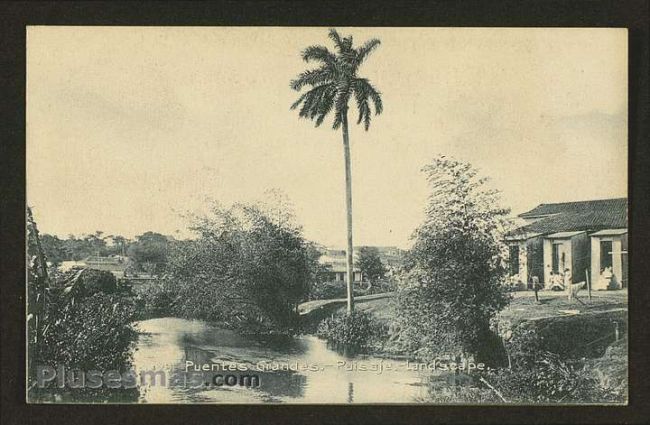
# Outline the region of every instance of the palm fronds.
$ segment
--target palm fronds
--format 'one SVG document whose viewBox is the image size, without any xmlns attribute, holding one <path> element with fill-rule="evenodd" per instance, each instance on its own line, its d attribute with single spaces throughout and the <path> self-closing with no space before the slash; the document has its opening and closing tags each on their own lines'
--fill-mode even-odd
<svg viewBox="0 0 650 425">
<path fill-rule="evenodd" d="M 309 70 L 305 71 L 298 75 L 296 79 L 292 80 L 290 84 L 291 88 L 297 91 L 301 90 L 305 85 L 316 86 L 325 83 L 332 82 L 335 76 L 331 70 L 326 67 L 322 67 L 314 70 Z"/>
<path fill-rule="evenodd" d="M 365 43 L 356 51 L 357 55 L 356 59 L 359 65 L 368 57 L 370 53 L 376 49 L 381 43 L 379 39 L 374 38 L 370 40 Z"/>
<path fill-rule="evenodd" d="M 324 64 L 334 66 L 336 60 L 336 56 L 325 47 L 318 45 L 314 45 L 306 48 L 302 53 L 302 57 L 305 62 L 315 61 L 319 61 Z"/>
<path fill-rule="evenodd" d="M 325 47 L 318 45 L 309 46 L 301 52 L 303 61 L 321 63 L 320 67 L 300 73 L 290 84 L 292 89 L 299 91 L 306 87 L 312 87 L 304 93 L 291 105 L 291 109 L 299 108 L 299 116 L 314 120 L 317 127 L 321 125 L 325 118 L 330 112 L 334 111 L 333 129 L 338 129 L 343 122 L 344 117 L 347 113 L 349 100 L 354 95 L 359 113 L 357 124 L 363 123 L 367 131 L 371 120 L 370 102 L 374 107 L 375 115 L 380 114 L 383 109 L 381 95 L 366 78 L 357 78 L 358 68 L 369 55 L 373 51 L 381 44 L 379 39 L 371 39 L 357 49 L 353 49 L 353 36 L 343 37 L 334 29 L 330 29 L 328 36 L 333 41 L 337 53 L 333 53 Z"/>
</svg>

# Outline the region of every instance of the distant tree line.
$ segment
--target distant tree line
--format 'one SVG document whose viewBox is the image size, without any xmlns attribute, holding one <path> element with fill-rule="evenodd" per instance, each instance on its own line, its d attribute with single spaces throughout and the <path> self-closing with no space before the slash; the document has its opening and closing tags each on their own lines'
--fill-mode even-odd
<svg viewBox="0 0 650 425">
<path fill-rule="evenodd" d="M 134 268 L 139 271 L 154 273 L 160 273 L 164 270 L 171 244 L 177 242 L 174 238 L 158 233 L 149 231 L 137 236 L 134 240 L 118 235 L 106 235 L 101 230 L 94 233 L 78 237 L 70 234 L 67 238 L 62 239 L 55 235 L 45 234 L 41 235 L 41 245 L 49 263 L 56 267 L 64 261 L 80 261 L 92 256 L 110 256 L 117 255 L 128 256 L 131 260 Z"/>
</svg>

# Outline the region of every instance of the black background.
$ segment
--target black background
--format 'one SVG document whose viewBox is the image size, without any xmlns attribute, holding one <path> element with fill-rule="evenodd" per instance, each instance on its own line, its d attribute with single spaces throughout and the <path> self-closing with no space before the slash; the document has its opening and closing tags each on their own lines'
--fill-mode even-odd
<svg viewBox="0 0 650 425">
<path fill-rule="evenodd" d="M 0 4 L 0 72 L 2 84 L 1 110 L 0 169 L 3 175 L 0 185 L 1 220 L 0 225 L 0 292 L 2 323 L 0 361 L 2 369 L 0 423 L 64 423 L 68 424 L 123 423 L 287 423 L 500 423 L 650 423 L 648 388 L 650 377 L 648 366 L 649 343 L 650 231 L 648 225 L 650 185 L 647 172 L 650 156 L 648 130 L 648 1 L 543 1 L 458 1 L 387 1 L 358 4 L 326 1 L 316 2 L 244 1 L 196 2 L 17 2 Z M 539 406 L 505 406 L 358 405 L 354 406 L 288 405 L 258 406 L 243 405 L 157 406 L 131 405 L 26 405 L 25 400 L 25 311 L 24 306 L 25 254 L 25 26 L 41 25 L 137 25 L 254 26 L 383 26 L 418 27 L 435 26 L 562 27 L 627 27 L 629 31 L 629 116 L 630 286 L 629 290 L 630 328 L 630 402 L 628 407 L 583 406 L 575 407 Z"/>
</svg>

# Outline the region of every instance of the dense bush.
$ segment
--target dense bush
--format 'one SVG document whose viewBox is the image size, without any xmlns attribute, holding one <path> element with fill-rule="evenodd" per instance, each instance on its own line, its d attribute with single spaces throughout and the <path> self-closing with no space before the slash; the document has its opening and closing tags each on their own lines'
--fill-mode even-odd
<svg viewBox="0 0 650 425">
<path fill-rule="evenodd" d="M 516 328 L 511 339 L 506 344 L 512 367 L 493 370 L 485 373 L 484 379 L 488 380 L 509 402 L 562 403 L 600 403 L 624 401 L 624 393 L 620 391 L 620 386 L 607 387 L 584 359 L 559 354 L 548 351 L 549 346 L 541 333 L 526 326 Z"/>
<path fill-rule="evenodd" d="M 365 290 L 365 294 L 369 295 L 374 294 L 393 292 L 397 290 L 397 283 L 395 279 L 389 278 L 382 278 L 372 283 L 369 289 Z"/>
<path fill-rule="evenodd" d="M 41 389 L 34 386 L 36 366 L 63 366 L 66 370 L 76 369 L 87 371 L 95 370 L 101 372 L 112 370 L 123 372 L 131 365 L 132 346 L 138 335 L 132 324 L 135 314 L 135 307 L 131 298 L 122 294 L 112 273 L 92 270 L 74 271 L 49 275 L 46 269 L 47 259 L 41 247 L 36 226 L 28 209 L 28 237 L 27 242 L 29 263 L 27 273 L 28 303 L 27 307 L 29 400 L 47 400 L 52 394 L 46 389 Z M 57 397 L 74 392 L 74 400 L 97 397 L 104 400 L 111 399 L 116 392 L 103 387 L 98 389 L 83 388 L 77 389 L 52 389 Z M 134 396 L 134 391 L 128 390 L 119 393 Z"/>
<path fill-rule="evenodd" d="M 376 344 L 380 344 L 385 338 L 386 334 L 386 330 L 382 324 L 374 320 L 370 314 L 362 311 L 356 311 L 350 315 L 345 314 L 330 317 L 322 321 L 317 328 L 317 335 L 336 346 L 361 351 L 366 351 Z"/>
<path fill-rule="evenodd" d="M 63 364 L 71 368 L 76 367 L 86 370 L 121 370 L 129 364 L 131 346 L 137 335 L 131 324 L 135 311 L 133 304 L 128 298 L 99 292 L 82 299 L 78 299 L 73 303 L 62 292 L 48 294 L 45 317 L 46 327 L 43 331 L 43 339 L 37 350 L 35 359 L 39 364 L 48 365 Z"/>
<path fill-rule="evenodd" d="M 161 234 L 150 231 L 136 237 L 136 241 L 130 244 L 127 252 L 129 257 L 134 263 L 136 271 L 145 271 L 150 274 L 158 274 L 163 272 L 166 264 L 169 247 L 171 244 L 170 238 Z"/>
<path fill-rule="evenodd" d="M 487 378 L 493 386 L 499 390 L 508 402 L 523 403 L 595 403 L 623 401 L 618 399 L 617 395 L 600 386 L 595 376 L 579 361 L 565 361 L 556 356 L 549 353 L 539 353 L 539 361 L 527 368 L 499 369 L 486 374 Z"/>
<path fill-rule="evenodd" d="M 34 271 L 31 267 L 28 271 L 28 279 L 30 295 L 29 336 L 29 362 L 30 366 L 29 379 L 31 384 L 35 378 L 34 374 L 36 366 L 64 366 L 67 370 L 78 369 L 85 371 L 96 370 L 101 371 L 112 370 L 125 371 L 130 365 L 132 345 L 138 336 L 131 324 L 135 314 L 135 308 L 131 298 L 117 293 L 115 282 L 102 273 L 90 273 L 82 280 L 83 273 L 71 285 L 69 281 L 52 281 L 44 293 L 44 301 L 41 309 L 35 307 L 36 292 L 34 285 L 36 278 Z M 54 393 L 60 396 L 74 391 L 76 399 L 110 399 L 114 394 L 105 388 L 95 389 L 72 389 L 67 388 L 62 390 L 56 388 Z M 30 399 L 46 399 L 52 395 L 51 391 L 32 387 Z M 40 328 L 35 327 L 36 317 L 40 319 Z"/>
<path fill-rule="evenodd" d="M 408 269 L 402 273 L 397 299 L 398 320 L 401 331 L 400 340 L 407 352 L 417 352 L 426 356 L 449 353 L 474 355 L 479 362 L 491 356 L 492 338 L 489 323 L 509 301 L 506 288 L 502 283 L 505 273 L 502 234 L 507 229 L 506 210 L 500 208 L 498 194 L 485 186 L 487 179 L 479 177 L 472 165 L 440 157 L 424 168 L 431 188 L 431 192 L 424 222 L 414 233 L 415 242 L 407 258 Z"/>
<path fill-rule="evenodd" d="M 456 386 L 452 384 L 446 383 L 439 388 L 429 387 L 427 395 L 421 398 L 420 401 L 428 403 L 439 404 L 460 404 L 469 405 L 492 404 L 504 403 L 492 390 L 473 386 Z"/>
<path fill-rule="evenodd" d="M 565 317 L 557 317 L 526 322 L 520 326 L 526 329 L 531 329 L 538 335 L 546 350 L 559 355 L 564 358 L 580 358 L 585 357 L 592 358 L 602 356 L 607 348 L 615 339 L 615 330 L 618 326 L 619 338 L 627 333 L 627 311 L 619 311 L 605 314 L 583 314 Z"/>
<path fill-rule="evenodd" d="M 297 305 L 307 297 L 318 259 L 302 236 L 301 229 L 276 212 L 272 216 L 260 206 L 238 204 L 230 208 L 214 207 L 212 215 L 197 219 L 192 228 L 198 235 L 197 239 L 175 244 L 169 254 L 166 274 L 163 279 L 173 291 L 173 296 L 176 301 L 172 307 L 175 314 L 182 317 L 218 322 L 220 326 L 227 327 L 250 333 L 293 333 L 298 327 Z"/>
<path fill-rule="evenodd" d="M 486 377 L 494 387 L 498 388 L 508 402 L 533 403 L 596 403 L 619 402 L 625 401 L 618 393 L 601 386 L 595 374 L 585 366 L 585 362 L 578 360 L 565 360 L 554 354 L 543 351 L 537 354 L 535 362 L 527 367 L 505 368 L 491 371 L 486 373 Z"/>
<path fill-rule="evenodd" d="M 78 369 L 84 371 L 98 370 L 103 372 L 109 370 L 125 371 L 131 366 L 132 346 L 137 338 L 137 331 L 131 326 L 136 312 L 131 298 L 115 294 L 107 294 L 100 291 L 88 296 L 75 296 L 61 288 L 51 288 L 46 295 L 45 308 L 42 317 L 42 328 L 38 344 L 34 339 L 35 335 L 34 328 L 30 325 L 30 382 L 34 381 L 34 368 L 38 366 L 63 366 L 67 370 Z M 131 389 L 111 390 L 105 387 L 96 389 L 86 388 L 72 389 L 32 388 L 29 399 L 38 400 L 49 400 L 51 396 L 63 397 L 74 393 L 72 399 L 94 401 L 131 399 L 137 396 Z"/>
<path fill-rule="evenodd" d="M 155 318 L 173 316 L 175 313 L 174 307 L 175 303 L 175 292 L 168 282 L 159 282 L 149 286 L 138 294 L 136 298 L 136 302 L 140 311 L 140 317 L 145 318 Z"/>
<path fill-rule="evenodd" d="M 344 281 L 328 280 L 329 281 L 318 282 L 312 283 L 309 294 L 309 298 L 313 300 L 328 299 L 333 299 L 342 298 L 346 297 L 347 293 L 347 289 L 346 285 Z"/>
<path fill-rule="evenodd" d="M 111 272 L 91 269 L 85 269 L 79 276 L 79 280 L 77 284 L 81 287 L 85 296 L 91 296 L 98 293 L 112 294 L 117 292 L 118 288 L 116 277 Z"/>
<path fill-rule="evenodd" d="M 309 299 L 313 300 L 330 299 L 338 299 L 347 297 L 347 286 L 345 281 L 339 280 L 328 280 L 310 284 Z M 371 292 L 358 286 L 355 282 L 353 289 L 355 297 L 379 292 Z"/>
<path fill-rule="evenodd" d="M 626 401 L 628 398 L 628 341 L 626 337 L 611 344 L 606 350 L 603 356 L 596 359 L 588 359 L 586 362 L 586 368 L 592 371 L 600 386 L 607 390 L 612 399 L 616 401 Z"/>
</svg>

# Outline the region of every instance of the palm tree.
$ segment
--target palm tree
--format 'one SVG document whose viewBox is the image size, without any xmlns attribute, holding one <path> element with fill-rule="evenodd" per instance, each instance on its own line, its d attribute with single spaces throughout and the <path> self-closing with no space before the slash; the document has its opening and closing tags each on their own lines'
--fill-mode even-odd
<svg viewBox="0 0 650 425">
<path fill-rule="evenodd" d="M 374 38 L 354 49 L 352 36 L 342 38 L 335 29 L 330 29 L 329 37 L 334 43 L 336 51 L 332 52 L 326 47 L 318 45 L 308 46 L 302 53 L 302 57 L 305 62 L 315 62 L 319 64 L 318 68 L 305 71 L 291 82 L 291 88 L 299 92 L 305 86 L 311 88 L 302 94 L 290 109 L 299 108 L 299 116 L 315 121 L 315 127 L 320 126 L 328 114 L 333 111 L 333 129 L 342 128 L 345 168 L 347 227 L 347 310 L 350 315 L 354 311 L 353 287 L 352 198 L 350 152 L 348 124 L 348 105 L 350 98 L 354 96 L 359 114 L 357 124 L 363 123 L 365 130 L 369 129 L 371 118 L 370 102 L 374 104 L 375 115 L 380 114 L 383 108 L 380 94 L 367 79 L 357 76 L 358 69 L 368 56 L 381 42 Z"/>
</svg>

